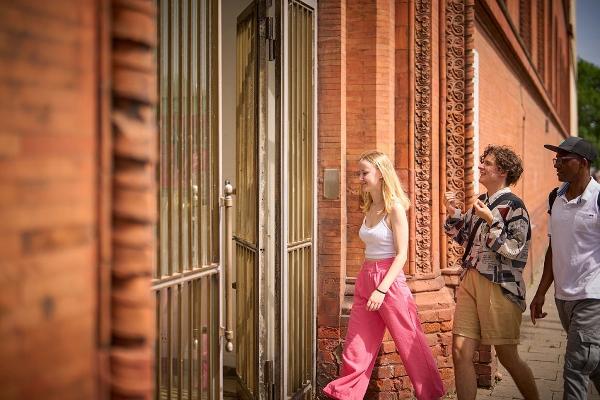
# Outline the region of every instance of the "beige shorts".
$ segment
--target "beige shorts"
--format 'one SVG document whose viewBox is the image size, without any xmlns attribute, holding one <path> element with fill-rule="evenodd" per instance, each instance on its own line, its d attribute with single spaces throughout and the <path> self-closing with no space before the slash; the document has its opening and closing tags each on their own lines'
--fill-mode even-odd
<svg viewBox="0 0 600 400">
<path fill-rule="evenodd" d="M 504 295 L 499 285 L 491 282 L 474 269 L 469 269 L 461 282 L 457 292 L 457 301 L 454 319 L 453 334 L 479 340 L 481 344 L 492 345 L 519 344 L 522 310 Z"/>
</svg>

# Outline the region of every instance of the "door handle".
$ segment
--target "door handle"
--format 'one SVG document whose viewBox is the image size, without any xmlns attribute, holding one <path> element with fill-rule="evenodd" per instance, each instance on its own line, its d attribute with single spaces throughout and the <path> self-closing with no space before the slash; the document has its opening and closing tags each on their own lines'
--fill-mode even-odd
<svg viewBox="0 0 600 400">
<path fill-rule="evenodd" d="M 225 347 L 228 352 L 233 352 L 233 296 L 232 279 L 233 257 L 233 215 L 232 211 L 233 201 L 233 195 L 235 191 L 229 180 L 226 180 L 223 191 L 223 199 L 225 226 L 225 234 L 224 253 L 225 263 L 224 267 L 225 279 L 225 300 L 226 320 L 225 337 L 226 343 Z"/>
</svg>

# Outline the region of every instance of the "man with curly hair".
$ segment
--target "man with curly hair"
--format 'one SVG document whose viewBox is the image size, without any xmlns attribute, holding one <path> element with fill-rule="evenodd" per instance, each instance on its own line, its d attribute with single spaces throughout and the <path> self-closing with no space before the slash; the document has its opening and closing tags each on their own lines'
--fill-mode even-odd
<svg viewBox="0 0 600 400">
<path fill-rule="evenodd" d="M 473 357 L 480 344 L 494 345 L 500 362 L 512 376 L 524 399 L 540 399 L 531 369 L 520 357 L 517 350 L 520 336 L 521 315 L 525 310 L 525 285 L 522 274 L 527 261 L 531 233 L 529 216 L 522 200 L 511 192 L 510 186 L 515 184 L 523 173 L 522 160 L 507 146 L 488 145 L 480 159 L 480 182 L 488 191 L 478 198 L 472 208 L 463 214 L 456 201 L 456 193 L 445 192 L 445 203 L 448 215 L 444 228 L 447 234 L 465 248 L 462 264 L 463 270 L 458 290 L 453 330 L 453 356 L 457 397 L 461 400 L 475 400 L 477 387 Z"/>
</svg>

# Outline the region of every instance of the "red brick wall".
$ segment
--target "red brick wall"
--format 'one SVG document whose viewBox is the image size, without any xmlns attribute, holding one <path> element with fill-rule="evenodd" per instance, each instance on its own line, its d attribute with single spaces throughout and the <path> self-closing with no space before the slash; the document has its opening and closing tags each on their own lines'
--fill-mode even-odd
<svg viewBox="0 0 600 400">
<path fill-rule="evenodd" d="M 565 1 L 538 0 L 509 0 L 505 1 L 507 16 L 500 12 L 495 16 L 500 19 L 507 18 L 515 35 L 519 36 L 524 49 L 538 73 L 550 100 L 563 125 L 569 128 L 570 122 L 569 79 L 559 78 L 568 76 L 568 67 L 570 60 L 570 53 L 568 45 L 569 35 L 567 31 L 566 17 L 569 11 L 564 8 Z M 539 53 L 544 55 L 542 65 Z M 544 47 L 540 53 L 540 47 Z"/>
<path fill-rule="evenodd" d="M 340 320 L 346 270 L 346 237 L 347 233 L 346 200 L 346 91 L 346 3 L 338 1 L 319 1 L 318 6 L 318 57 L 319 61 L 318 82 L 318 99 L 319 103 L 318 122 L 319 127 L 318 160 L 319 169 L 318 192 L 318 212 L 319 226 L 318 255 L 317 348 L 317 392 L 339 374 L 339 363 L 335 353 L 341 342 Z M 323 199 L 323 172 L 325 168 L 338 170 L 340 174 L 339 199 Z"/>
<path fill-rule="evenodd" d="M 359 186 L 356 178 L 358 157 L 365 151 L 375 149 L 381 150 L 393 157 L 394 151 L 394 61 L 394 2 L 390 0 L 355 0 L 348 3 L 346 17 L 347 34 L 346 51 L 346 91 L 347 123 L 346 127 L 347 147 L 346 155 L 347 181 L 347 214 L 348 220 L 347 251 L 347 276 L 357 276 L 363 258 L 364 246 L 357 235 L 364 216 L 359 208 Z"/>
<path fill-rule="evenodd" d="M 409 54 L 410 27 L 409 16 L 409 12 L 410 5 L 408 0 L 397 0 L 395 7 L 395 31 L 396 35 L 395 46 L 395 119 L 395 164 L 398 174 L 405 189 L 408 190 L 409 174 L 409 116 L 410 108 L 409 104 L 411 97 L 410 89 Z"/>
<path fill-rule="evenodd" d="M 97 209 L 97 72 L 96 2 L 91 0 L 58 0 L 49 2 L 32 1 L 0 2 L 0 89 L 1 95 L 0 118 L 0 242 L 0 355 L 0 399 L 93 399 L 96 395 L 96 321 Z"/>
</svg>

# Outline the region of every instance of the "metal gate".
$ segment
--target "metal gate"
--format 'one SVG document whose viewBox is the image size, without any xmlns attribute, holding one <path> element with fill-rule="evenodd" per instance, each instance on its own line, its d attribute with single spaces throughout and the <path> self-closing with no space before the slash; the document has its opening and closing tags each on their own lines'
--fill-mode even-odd
<svg viewBox="0 0 600 400">
<path fill-rule="evenodd" d="M 235 249 L 237 314 L 236 337 L 236 370 L 243 386 L 248 392 L 249 397 L 256 397 L 258 390 L 257 368 L 258 342 L 257 338 L 258 296 L 257 290 L 258 264 L 258 128 L 257 111 L 258 93 L 257 89 L 258 79 L 257 53 L 258 49 L 256 4 L 252 3 L 238 18 L 237 26 L 236 53 L 236 180 L 237 184 L 236 193 L 237 197 L 236 208 Z"/>
<path fill-rule="evenodd" d="M 221 391 L 220 312 L 222 267 L 219 262 L 219 226 L 218 107 L 217 34 L 218 2 L 214 0 L 159 0 L 158 33 L 159 106 L 158 111 L 159 133 L 159 182 L 158 261 L 152 285 L 156 300 L 156 399 L 218 399 Z"/>
<path fill-rule="evenodd" d="M 315 3 L 289 0 L 284 18 L 284 33 L 286 37 L 286 45 L 284 71 L 284 113 L 284 183 L 284 218 L 283 229 L 285 241 L 283 297 L 284 304 L 283 325 L 284 392 L 286 397 L 310 399 L 314 395 L 315 363 L 315 279 L 315 259 L 314 242 L 316 225 L 314 212 L 316 185 L 314 173 L 315 151 L 315 35 Z"/>
</svg>

